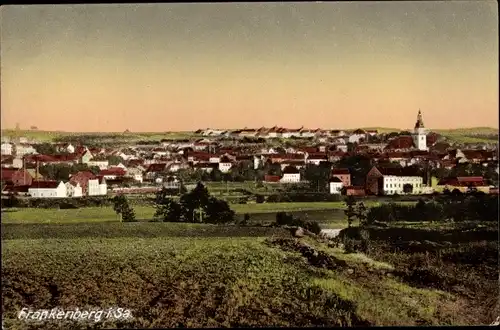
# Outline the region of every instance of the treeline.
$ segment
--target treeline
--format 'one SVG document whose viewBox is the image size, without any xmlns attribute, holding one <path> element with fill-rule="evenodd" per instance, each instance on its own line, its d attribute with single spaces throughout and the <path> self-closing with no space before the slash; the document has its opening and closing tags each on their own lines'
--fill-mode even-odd
<svg viewBox="0 0 500 330">
<path fill-rule="evenodd" d="M 90 167 L 86 164 L 79 163 L 70 165 L 68 164 L 47 164 L 39 167 L 39 172 L 41 176 L 47 180 L 64 181 L 64 182 L 68 181 L 71 175 L 77 173 L 81 171 L 89 171 L 96 175 L 100 172 L 99 167 L 95 166 L 90 166 Z"/>
<path fill-rule="evenodd" d="M 390 203 L 370 208 L 367 215 L 367 223 L 382 222 L 409 221 L 453 221 L 457 222 L 464 221 L 498 221 L 498 208 L 499 202 L 498 197 L 479 193 L 472 194 L 464 194 L 456 196 L 440 196 L 430 201 L 419 200 L 416 205 L 399 205 L 394 203 Z"/>
<path fill-rule="evenodd" d="M 4 208 L 58 208 L 62 209 L 67 208 L 94 207 L 112 206 L 112 202 L 110 198 L 106 196 L 86 196 L 78 198 L 19 198 L 11 194 L 7 199 L 2 198 L 1 201 L 2 202 L 1 207 Z"/>
<path fill-rule="evenodd" d="M 199 182 L 194 189 L 187 193 L 182 194 L 178 202 L 169 197 L 166 190 L 162 190 L 157 193 L 155 203 L 156 210 L 153 221 L 176 222 L 201 223 L 221 224 L 233 222 L 235 217 L 235 212 L 231 210 L 228 203 L 211 195 L 203 184 Z"/>
<path fill-rule="evenodd" d="M 313 221 L 308 221 L 295 217 L 291 214 L 284 212 L 278 212 L 276 215 L 276 219 L 275 226 L 284 226 L 301 227 L 315 234 L 320 234 L 321 230 L 320 226 L 317 222 Z"/>
<path fill-rule="evenodd" d="M 43 208 L 50 209 L 54 208 L 59 209 L 73 209 L 89 207 L 107 207 L 113 205 L 113 199 L 108 196 L 85 196 L 77 198 L 73 198 L 69 197 L 65 198 L 19 198 L 14 195 L 10 195 L 9 198 L 1 198 L 1 208 Z M 141 205 L 154 205 L 154 198 L 142 197 L 135 197 L 130 200 L 132 204 Z"/>
</svg>

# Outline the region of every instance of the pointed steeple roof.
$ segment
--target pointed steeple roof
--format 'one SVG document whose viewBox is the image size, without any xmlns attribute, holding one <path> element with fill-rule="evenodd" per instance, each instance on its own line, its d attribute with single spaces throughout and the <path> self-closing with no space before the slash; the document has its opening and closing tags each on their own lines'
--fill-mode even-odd
<svg viewBox="0 0 500 330">
<path fill-rule="evenodd" d="M 424 128 L 424 124 L 423 122 L 421 110 L 419 109 L 417 117 L 417 121 L 415 125 L 415 129 L 422 128 Z"/>
</svg>

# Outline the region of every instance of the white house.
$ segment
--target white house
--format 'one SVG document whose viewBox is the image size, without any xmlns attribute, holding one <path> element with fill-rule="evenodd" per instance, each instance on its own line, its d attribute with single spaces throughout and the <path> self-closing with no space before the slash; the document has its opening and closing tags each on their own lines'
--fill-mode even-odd
<svg viewBox="0 0 500 330">
<path fill-rule="evenodd" d="M 136 182 L 138 182 L 142 183 L 143 181 L 143 173 L 140 169 L 136 168 L 129 168 L 125 176 L 133 178 Z"/>
<path fill-rule="evenodd" d="M 10 143 L 2 143 L 1 146 L 1 155 L 12 155 L 13 153 L 13 145 Z"/>
<path fill-rule="evenodd" d="M 23 159 L 18 157 L 17 157 L 13 159 L 12 166 L 14 168 L 19 168 L 17 169 L 23 168 Z"/>
<path fill-rule="evenodd" d="M 75 151 L 75 147 L 71 144 L 69 144 L 66 148 L 67 152 L 70 153 L 74 153 Z"/>
<path fill-rule="evenodd" d="M 257 156 L 255 156 L 254 155 L 253 160 L 254 169 L 258 169 L 261 163 L 261 159 Z"/>
<path fill-rule="evenodd" d="M 92 179 L 88 181 L 88 196 L 92 196 L 107 195 L 107 184 L 105 178 L 99 178 L 101 179 L 95 178 L 97 179 Z"/>
<path fill-rule="evenodd" d="M 220 171 L 223 173 L 228 173 L 232 166 L 232 163 L 229 158 L 224 156 L 224 157 L 221 158 L 218 166 Z"/>
<path fill-rule="evenodd" d="M 33 181 L 31 186 L 28 190 L 28 194 L 34 198 L 63 198 L 67 197 L 67 187 L 62 181 L 58 183 L 57 181 Z"/>
<path fill-rule="evenodd" d="M 336 149 L 343 152 L 347 152 L 348 151 L 348 147 L 347 144 L 338 144 L 337 146 L 336 144 Z"/>
<path fill-rule="evenodd" d="M 412 194 L 420 194 L 424 189 L 423 178 L 420 176 L 405 176 L 383 175 L 383 193 L 387 195 L 396 194 L 404 194 L 404 185 L 408 184 L 412 185 Z"/>
<path fill-rule="evenodd" d="M 292 166 L 287 166 L 283 171 L 283 175 L 281 179 L 280 178 L 280 182 L 285 183 L 296 183 L 300 182 L 301 179 L 299 170 L 296 167 Z"/>
<path fill-rule="evenodd" d="M 87 164 L 90 167 L 94 166 L 99 167 L 100 170 L 103 170 L 108 168 L 109 166 L 109 161 L 107 160 L 95 160 L 91 161 L 88 161 Z"/>
<path fill-rule="evenodd" d="M 334 177 L 329 180 L 329 188 L 330 194 L 340 194 L 343 186 L 342 179 L 341 181 L 338 177 Z"/>
<path fill-rule="evenodd" d="M 16 154 L 18 156 L 23 156 L 29 154 L 35 154 L 37 153 L 35 148 L 32 146 L 28 144 L 19 144 L 15 146 Z"/>
<path fill-rule="evenodd" d="M 99 179 L 99 194 L 102 195 L 107 195 L 107 185 L 106 180 L 104 177 Z"/>
<path fill-rule="evenodd" d="M 218 156 L 210 156 L 209 158 L 209 162 L 212 163 L 219 163 L 220 161 L 220 157 Z"/>
<path fill-rule="evenodd" d="M 365 139 L 366 135 L 365 133 L 361 134 L 354 134 L 350 135 L 348 141 L 351 143 L 358 143 L 363 139 Z"/>
<path fill-rule="evenodd" d="M 82 192 L 82 188 L 79 183 L 76 183 L 68 182 L 64 185 L 66 186 L 66 191 L 67 197 L 82 197 L 83 193 Z"/>
</svg>

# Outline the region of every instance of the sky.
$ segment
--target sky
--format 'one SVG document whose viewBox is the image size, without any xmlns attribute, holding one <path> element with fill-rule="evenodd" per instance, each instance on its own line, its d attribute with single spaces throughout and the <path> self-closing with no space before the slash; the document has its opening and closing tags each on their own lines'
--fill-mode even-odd
<svg viewBox="0 0 500 330">
<path fill-rule="evenodd" d="M 1 128 L 37 126 L 39 130 L 86 131 L 116 131 L 155 132 L 191 130 L 202 128 L 252 128 L 279 126 L 291 128 L 348 128 L 371 127 L 413 128 L 419 108 L 427 128 L 498 127 L 499 100 L 498 13 L 496 1 L 397 2 L 195 3 L 44 5 L 14 5 L 1 7 Z"/>
</svg>

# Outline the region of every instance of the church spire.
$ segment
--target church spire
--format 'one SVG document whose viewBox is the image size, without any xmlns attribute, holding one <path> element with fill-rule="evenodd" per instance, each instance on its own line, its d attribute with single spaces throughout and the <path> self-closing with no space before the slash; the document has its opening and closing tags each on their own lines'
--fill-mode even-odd
<svg viewBox="0 0 500 330">
<path fill-rule="evenodd" d="M 422 128 L 424 128 L 424 124 L 423 122 L 421 110 L 419 109 L 417 117 L 417 121 L 415 125 L 415 129 Z"/>
</svg>

